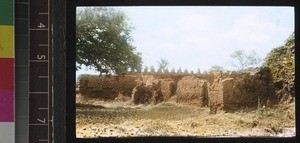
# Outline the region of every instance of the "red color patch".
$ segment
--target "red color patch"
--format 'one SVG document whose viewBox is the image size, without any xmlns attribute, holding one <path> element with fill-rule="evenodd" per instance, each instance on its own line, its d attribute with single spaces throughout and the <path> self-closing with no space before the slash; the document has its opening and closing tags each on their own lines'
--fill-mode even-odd
<svg viewBox="0 0 300 143">
<path fill-rule="evenodd" d="M 0 58 L 0 90 L 14 90 L 14 58 Z"/>
<path fill-rule="evenodd" d="M 14 122 L 14 91 L 12 90 L 0 90 L 0 122 Z"/>
</svg>

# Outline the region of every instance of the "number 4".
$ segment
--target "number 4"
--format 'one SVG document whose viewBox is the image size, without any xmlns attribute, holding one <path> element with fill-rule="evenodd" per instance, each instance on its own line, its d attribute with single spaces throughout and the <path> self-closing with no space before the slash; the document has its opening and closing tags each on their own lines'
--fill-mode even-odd
<svg viewBox="0 0 300 143">
<path fill-rule="evenodd" d="M 41 28 L 45 28 L 45 25 L 41 23 L 36 27 Z"/>
</svg>

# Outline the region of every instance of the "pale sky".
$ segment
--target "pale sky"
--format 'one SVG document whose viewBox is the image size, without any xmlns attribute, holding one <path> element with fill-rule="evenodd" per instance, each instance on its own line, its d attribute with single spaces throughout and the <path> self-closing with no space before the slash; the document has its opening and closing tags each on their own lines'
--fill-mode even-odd
<svg viewBox="0 0 300 143">
<path fill-rule="evenodd" d="M 292 32 L 294 32 L 294 7 L 217 7 L 197 6 L 167 7 L 163 6 L 157 7 L 141 6 L 139 7 L 114 7 L 125 12 L 129 19 L 129 23 L 135 28 L 132 32 L 132 36 L 134 40 L 132 44 L 136 47 L 138 52 L 142 53 L 143 67 L 148 66 L 154 66 L 157 70 L 158 66 L 158 62 L 161 58 L 165 58 L 170 63 L 169 70 L 173 68 L 177 70 L 180 66 L 182 70 L 187 69 L 196 72 L 199 67 L 202 71 L 207 70 L 214 65 L 218 65 L 228 70 L 235 69 L 230 65 L 231 53 L 237 50 L 242 50 L 249 52 L 254 50 L 262 60 L 274 48 L 281 46 Z M 91 71 L 83 70 L 79 70 L 76 75 L 84 73 L 94 74 L 98 74 Z"/>
</svg>

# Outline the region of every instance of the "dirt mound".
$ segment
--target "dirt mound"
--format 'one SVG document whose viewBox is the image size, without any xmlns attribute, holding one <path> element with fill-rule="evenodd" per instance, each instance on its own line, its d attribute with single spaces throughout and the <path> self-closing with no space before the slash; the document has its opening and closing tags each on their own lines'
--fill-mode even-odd
<svg viewBox="0 0 300 143">
<path fill-rule="evenodd" d="M 185 77 L 184 77 L 180 80 L 179 80 L 177 84 L 176 97 L 176 101 L 180 103 L 186 103 L 192 105 L 202 106 L 206 106 L 207 104 L 207 95 L 208 97 L 207 88 L 207 81 L 199 78 L 195 76 L 187 76 Z"/>
</svg>

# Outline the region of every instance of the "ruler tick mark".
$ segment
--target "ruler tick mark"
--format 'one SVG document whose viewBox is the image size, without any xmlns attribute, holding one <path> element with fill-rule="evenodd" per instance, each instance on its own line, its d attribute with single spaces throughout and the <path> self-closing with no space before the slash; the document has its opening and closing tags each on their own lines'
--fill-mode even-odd
<svg viewBox="0 0 300 143">
<path fill-rule="evenodd" d="M 16 16 L 15 20 L 30 20 L 27 18 L 17 18 Z"/>
<path fill-rule="evenodd" d="M 39 76 L 39 78 L 48 78 L 48 76 Z"/>
<path fill-rule="evenodd" d="M 50 45 L 46 44 L 39 44 L 38 46 L 42 47 L 46 47 Z"/>
<path fill-rule="evenodd" d="M 48 13 L 39 13 L 37 14 L 44 15 L 48 15 Z"/>
<path fill-rule="evenodd" d="M 48 140 L 46 139 L 41 139 L 37 141 L 41 142 L 48 142 Z"/>
<path fill-rule="evenodd" d="M 30 62 L 48 62 L 48 60 L 30 60 Z"/>
<path fill-rule="evenodd" d="M 48 92 L 28 92 L 31 94 L 48 94 Z"/>
<path fill-rule="evenodd" d="M 48 124 L 28 124 L 31 126 L 48 126 Z"/>
<path fill-rule="evenodd" d="M 15 2 L 15 4 L 25 4 L 26 5 L 30 3 L 26 2 Z"/>
<path fill-rule="evenodd" d="M 23 35 L 17 34 L 14 36 L 19 37 L 29 37 L 29 35 Z"/>
<path fill-rule="evenodd" d="M 48 31 L 50 29 L 31 29 L 29 30 L 36 31 Z"/>
</svg>

